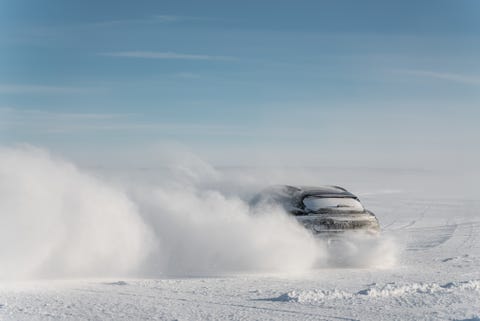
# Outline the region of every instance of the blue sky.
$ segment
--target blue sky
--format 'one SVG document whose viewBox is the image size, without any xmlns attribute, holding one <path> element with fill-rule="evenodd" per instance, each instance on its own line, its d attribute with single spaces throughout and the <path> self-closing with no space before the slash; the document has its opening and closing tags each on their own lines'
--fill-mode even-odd
<svg viewBox="0 0 480 321">
<path fill-rule="evenodd" d="M 480 102 L 480 1 L 473 1 L 116 1 L 0 1 L 0 144 L 27 143 L 45 147 L 73 158 L 86 159 L 85 155 L 117 155 L 167 142 L 182 145 L 215 164 L 234 164 L 260 160 L 309 165 L 405 166 L 426 168 L 434 164 L 454 165 L 475 164 L 480 160 L 478 151 Z"/>
</svg>

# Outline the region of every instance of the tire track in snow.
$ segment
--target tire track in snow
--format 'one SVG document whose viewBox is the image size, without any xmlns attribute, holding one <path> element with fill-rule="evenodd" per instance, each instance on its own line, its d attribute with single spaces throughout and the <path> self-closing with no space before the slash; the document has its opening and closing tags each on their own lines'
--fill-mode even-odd
<svg viewBox="0 0 480 321">
<path fill-rule="evenodd" d="M 458 225 L 454 223 L 453 224 L 434 227 L 414 228 L 408 229 L 409 238 L 414 238 L 407 246 L 407 251 L 417 251 L 426 250 L 437 247 L 445 243 L 452 238 L 457 229 Z"/>
<path fill-rule="evenodd" d="M 390 222 L 382 228 L 385 231 L 396 231 L 406 229 L 416 224 L 423 219 L 432 206 L 432 201 L 427 202 L 407 199 L 402 201 L 402 203 L 395 208 L 395 210 L 390 211 L 389 215 L 394 215 L 393 221 Z M 403 223 L 403 225 L 397 226 L 397 221 L 400 225 L 402 221 L 397 218 L 407 218 L 413 215 L 409 213 L 414 213 L 416 212 L 421 212 L 418 215 L 414 214 L 414 218 L 406 223 Z M 410 215 L 406 215 L 407 212 Z"/>
<path fill-rule="evenodd" d="M 357 319 L 328 315 L 323 315 L 319 314 L 280 308 L 269 307 L 244 304 L 227 302 L 216 302 L 211 300 L 207 300 L 183 298 L 178 298 L 166 296 L 143 294 L 132 292 L 123 291 L 121 292 L 115 292 L 116 295 L 131 297 L 140 297 L 152 299 L 156 301 L 163 299 L 169 301 L 177 301 L 190 303 L 213 305 L 244 309 L 252 309 L 265 311 L 270 312 L 285 313 L 298 315 L 302 315 L 310 317 L 315 317 L 315 320 L 326 320 L 324 321 L 333 320 L 356 321 L 361 321 Z M 91 290 L 75 288 L 76 291 L 85 292 L 92 292 Z M 102 293 L 110 295 L 113 293 L 109 291 L 98 291 L 93 291 L 98 293 Z M 269 300 L 255 300 L 258 301 L 271 301 Z"/>
<path fill-rule="evenodd" d="M 423 208 L 423 209 L 419 215 L 418 218 L 411 220 L 410 222 L 403 226 L 397 228 L 394 230 L 402 230 L 407 229 L 413 226 L 420 221 L 423 220 L 426 214 L 430 208 L 432 206 L 428 205 L 427 206 Z"/>
<path fill-rule="evenodd" d="M 459 230 L 462 230 L 462 234 L 458 233 L 463 237 L 463 240 L 460 244 L 455 247 L 456 250 L 464 249 L 466 250 L 470 250 L 474 248 L 478 243 L 477 242 L 478 235 L 480 232 L 480 221 L 475 221 L 471 222 L 468 222 L 460 224 L 459 225 Z"/>
</svg>

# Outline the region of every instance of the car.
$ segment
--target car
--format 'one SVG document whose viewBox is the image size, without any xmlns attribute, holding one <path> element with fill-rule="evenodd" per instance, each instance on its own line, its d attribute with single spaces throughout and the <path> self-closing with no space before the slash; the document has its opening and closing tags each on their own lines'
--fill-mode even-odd
<svg viewBox="0 0 480 321">
<path fill-rule="evenodd" d="M 303 225 L 315 234 L 319 234 L 327 232 L 341 232 L 355 230 L 367 231 L 375 233 L 380 230 L 379 222 L 374 214 L 370 211 L 364 208 L 358 197 L 348 191 L 344 188 L 337 186 L 320 186 L 316 187 L 304 186 L 277 185 L 269 187 L 253 198 L 251 202 L 252 206 L 257 206 L 261 204 L 268 204 L 281 207 L 288 213 L 292 215 Z"/>
</svg>

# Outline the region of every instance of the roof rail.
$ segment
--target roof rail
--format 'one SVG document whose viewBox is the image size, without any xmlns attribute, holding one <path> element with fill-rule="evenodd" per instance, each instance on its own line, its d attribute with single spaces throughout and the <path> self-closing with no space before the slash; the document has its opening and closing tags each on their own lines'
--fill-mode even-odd
<svg viewBox="0 0 480 321">
<path fill-rule="evenodd" d="M 284 185 L 287 189 L 299 191 L 303 190 L 302 189 L 298 187 L 289 185 Z"/>
<path fill-rule="evenodd" d="M 343 191 L 348 192 L 345 188 L 335 185 L 330 185 L 331 187 L 342 190 Z"/>
</svg>

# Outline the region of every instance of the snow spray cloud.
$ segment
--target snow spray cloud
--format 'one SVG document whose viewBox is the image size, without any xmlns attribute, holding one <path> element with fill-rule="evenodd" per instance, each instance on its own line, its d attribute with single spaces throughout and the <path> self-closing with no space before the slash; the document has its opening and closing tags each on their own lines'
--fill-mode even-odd
<svg viewBox="0 0 480 321">
<path fill-rule="evenodd" d="M 44 276 L 48 277 L 101 276 L 127 273 L 143 260 L 152 241 L 149 229 L 138 214 L 136 207 L 125 194 L 92 177 L 81 172 L 71 164 L 53 157 L 41 150 L 28 147 L 16 149 L 0 149 L 0 279 Z"/>
<path fill-rule="evenodd" d="M 164 271 L 169 274 L 191 275 L 246 271 L 300 271 L 310 268 L 324 252 L 314 238 L 289 217 L 277 209 L 268 209 L 261 215 L 252 215 L 248 206 L 241 199 L 234 197 L 228 198 L 217 191 L 177 190 L 173 191 L 158 188 L 149 193 L 145 191 L 139 202 L 146 221 L 152 226 L 161 246 L 158 253 L 153 255 L 152 261 L 146 266 L 155 270 L 147 272 Z"/>
<path fill-rule="evenodd" d="M 322 267 L 339 268 L 343 267 L 366 268 L 370 267 L 381 268 L 388 268 L 395 265 L 398 250 L 393 238 L 387 235 L 383 235 L 380 237 L 373 237 L 367 233 L 356 232 L 345 232 L 341 238 L 329 242 L 328 249 L 328 254 L 324 260 L 318 262 L 317 267 Z"/>
<path fill-rule="evenodd" d="M 245 200 L 248 196 L 246 190 L 266 184 L 265 178 L 255 180 L 247 175 L 221 173 L 197 158 L 177 159 L 174 166 L 155 174 L 157 178 L 146 182 L 121 179 L 121 184 L 115 184 L 82 171 L 66 161 L 57 158 L 40 149 L 25 147 L 21 148 L 0 148 L 0 260 L 0 279 L 47 277 L 199 275 L 239 272 L 301 272 L 315 267 L 332 266 L 354 266 L 385 265 L 371 259 L 376 253 L 366 257 L 360 254 L 365 247 L 386 251 L 381 244 L 355 239 L 343 245 L 349 255 L 339 259 L 325 243 L 315 238 L 292 218 L 276 208 L 250 208 Z"/>
</svg>

